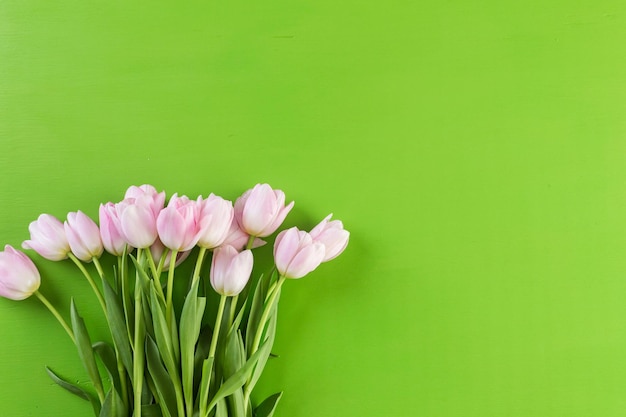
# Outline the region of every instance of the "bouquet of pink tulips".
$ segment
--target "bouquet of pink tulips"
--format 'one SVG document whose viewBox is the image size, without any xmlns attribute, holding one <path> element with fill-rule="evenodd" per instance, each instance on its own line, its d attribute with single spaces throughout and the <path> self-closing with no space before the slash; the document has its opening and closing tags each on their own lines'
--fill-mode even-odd
<svg viewBox="0 0 626 417">
<path fill-rule="evenodd" d="M 258 404 L 252 404 L 251 394 L 270 356 L 276 330 L 277 306 L 282 286 L 286 280 L 300 278 L 342 253 L 350 237 L 341 222 L 328 216 L 309 232 L 294 227 L 278 233 L 273 248 L 274 267 L 249 285 L 253 264 L 253 249 L 266 243 L 260 239 L 272 235 L 280 226 L 295 203 L 285 204 L 285 193 L 260 183 L 232 203 L 213 194 L 196 200 L 174 194 L 165 207 L 165 194 L 148 185 L 129 187 L 122 202 L 100 205 L 98 225 L 81 211 L 69 213 L 64 224 L 52 215 L 43 214 L 29 226 L 30 236 L 22 245 L 53 261 L 69 259 L 75 263 L 90 285 L 101 307 L 110 331 L 110 340 L 93 342 L 72 298 L 68 323 L 64 317 L 39 291 L 40 275 L 33 262 L 23 253 L 7 245 L 0 255 L 0 296 L 20 301 L 34 294 L 53 314 L 71 338 L 92 384 L 92 390 L 77 386 L 48 367 L 48 375 L 61 387 L 91 403 L 96 416 L 109 417 L 209 417 L 271 417 L 282 394 L 274 394 Z M 179 313 L 173 306 L 173 283 L 180 279 L 188 280 L 188 291 Z M 197 257 L 191 278 L 176 277 L 176 267 L 187 258 L 197 245 Z M 99 260 L 105 250 L 118 259 L 111 271 L 105 271 Z M 220 295 L 219 303 L 207 303 L 206 293 L 211 288 Z M 204 259 L 210 257 L 210 273 L 203 270 Z"/>
</svg>

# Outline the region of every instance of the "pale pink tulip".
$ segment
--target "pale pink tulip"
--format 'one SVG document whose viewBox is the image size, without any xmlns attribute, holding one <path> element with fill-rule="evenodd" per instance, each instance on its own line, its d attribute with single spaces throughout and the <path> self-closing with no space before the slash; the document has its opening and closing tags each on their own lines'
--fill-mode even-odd
<svg viewBox="0 0 626 417">
<path fill-rule="evenodd" d="M 240 251 L 244 249 L 251 236 L 242 230 L 241 230 L 235 218 L 233 218 L 226 239 L 223 241 L 221 246 L 225 246 L 229 245 L 234 247 Z M 252 249 L 262 246 L 266 244 L 266 242 L 256 237 L 253 242 Z"/>
<path fill-rule="evenodd" d="M 199 220 L 200 232 L 198 245 L 208 249 L 212 249 L 221 245 L 228 235 L 234 216 L 234 211 L 232 202 L 211 194 L 204 200 L 199 196 L 197 201 L 200 208 L 200 215 Z"/>
<path fill-rule="evenodd" d="M 281 276 L 288 278 L 301 278 L 318 267 L 323 260 L 325 255 L 325 248 L 323 244 L 319 242 L 314 242 L 310 234 L 304 231 L 300 231 L 296 226 L 280 232 L 275 241 L 274 250 L 274 258 L 277 269 Z"/>
<path fill-rule="evenodd" d="M 329 221 L 333 214 L 330 214 L 309 232 L 314 242 L 319 242 L 325 245 L 325 256 L 322 262 L 326 262 L 335 258 L 343 252 L 347 246 L 349 239 L 350 233 L 343 228 L 343 223 L 338 220 Z"/>
<path fill-rule="evenodd" d="M 233 246 L 222 246 L 214 251 L 210 273 L 210 282 L 215 291 L 221 295 L 230 296 L 238 295 L 245 287 L 250 277 L 253 266 L 253 256 L 251 250 L 246 250 L 240 253 Z"/>
<path fill-rule="evenodd" d="M 139 186 L 130 186 L 125 193 L 124 199 L 128 199 L 131 198 L 137 200 L 141 200 L 141 203 L 147 205 L 151 210 L 156 218 L 161 210 L 163 209 L 165 201 L 165 192 L 158 192 L 154 186 L 147 184 Z"/>
<path fill-rule="evenodd" d="M 14 249 L 11 245 L 6 245 L 4 251 L 0 253 L 0 296 L 14 300 L 22 300 L 30 296 L 39 289 L 40 283 L 40 274 L 32 261 L 23 253 Z"/>
<path fill-rule="evenodd" d="M 166 248 L 161 241 L 157 237 L 157 239 L 150 248 L 151 254 L 156 264 L 158 264 Z M 177 255 L 175 265 L 176 266 L 180 265 L 191 253 L 193 251 L 189 250 L 190 251 L 178 252 Z M 171 256 L 172 252 L 168 250 L 166 256 L 164 260 L 162 271 L 169 271 Z"/>
<path fill-rule="evenodd" d="M 22 248 L 35 250 L 38 254 L 47 259 L 54 261 L 62 260 L 67 258 L 70 248 L 63 224 L 60 220 L 53 216 L 48 214 L 41 214 L 37 220 L 30 223 L 29 230 L 31 239 L 27 240 L 22 243 Z"/>
<path fill-rule="evenodd" d="M 109 202 L 104 205 L 100 204 L 99 211 L 100 235 L 105 250 L 110 253 L 116 256 L 121 256 L 127 246 L 127 242 L 123 234 L 121 222 L 116 204 Z"/>
<path fill-rule="evenodd" d="M 258 184 L 253 188 L 245 192 L 242 196 L 237 199 L 234 206 L 235 212 L 235 217 L 240 227 L 247 233 L 254 236 L 261 237 L 270 236 L 282 223 L 294 204 L 293 200 L 289 205 L 285 206 L 285 194 L 280 190 L 274 190 L 267 184 Z"/>
<path fill-rule="evenodd" d="M 65 230 L 72 253 L 81 260 L 87 262 L 91 261 L 95 257 L 99 257 L 103 251 L 103 247 L 98 226 L 94 221 L 81 211 L 68 213 L 64 226 Z"/>
<path fill-rule="evenodd" d="M 146 248 L 152 245 L 158 236 L 156 224 L 157 216 L 154 212 L 151 206 L 152 200 L 144 197 L 138 198 L 127 198 L 116 204 L 117 215 L 120 220 L 121 230 L 125 241 L 131 246 L 137 248 Z"/>
<path fill-rule="evenodd" d="M 182 251 L 186 251 L 192 249 L 198 241 L 200 233 L 199 221 L 200 207 L 196 201 L 190 200 L 185 196 L 178 197 L 175 193 L 170 200 L 168 206 L 161 211 L 157 219 L 157 229 L 159 238 L 163 244 L 171 250 Z"/>
</svg>

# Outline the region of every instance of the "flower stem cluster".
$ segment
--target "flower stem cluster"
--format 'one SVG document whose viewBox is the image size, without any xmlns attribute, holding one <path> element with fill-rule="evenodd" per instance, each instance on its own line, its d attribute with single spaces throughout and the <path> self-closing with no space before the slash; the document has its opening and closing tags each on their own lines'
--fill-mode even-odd
<svg viewBox="0 0 626 417">
<path fill-rule="evenodd" d="M 76 385 L 47 368 L 48 373 L 57 384 L 91 403 L 97 417 L 135 417 L 159 415 L 164 417 L 267 416 L 272 414 L 282 393 L 273 395 L 255 409 L 250 396 L 269 358 L 275 335 L 278 303 L 282 286 L 287 279 L 301 278 L 344 251 L 350 237 L 341 222 L 327 217 L 308 233 L 295 227 L 279 232 L 274 245 L 274 267 L 251 284 L 250 279 L 254 264 L 253 249 L 265 244 L 264 239 L 277 231 L 294 205 L 286 202 L 284 193 L 265 184 L 257 184 L 233 203 L 213 194 L 195 199 L 173 194 L 166 205 L 166 195 L 150 185 L 131 186 L 120 202 L 100 204 L 98 224 L 81 211 L 69 213 L 64 222 L 49 214 L 43 214 L 29 225 L 30 238 L 21 245 L 52 261 L 72 260 L 88 282 L 100 304 L 110 332 L 110 340 L 93 342 L 72 298 L 69 323 L 39 290 L 41 276 L 34 263 L 23 253 L 8 245 L 0 254 L 0 296 L 20 301 L 34 294 L 54 315 L 75 345 L 94 389 Z M 187 279 L 176 275 L 176 267 L 193 253 L 198 253 L 186 296 L 183 300 L 174 300 L 174 282 Z M 116 258 L 116 266 L 111 272 L 104 269 L 99 259 L 105 251 Z M 219 295 L 219 303 L 208 303 L 210 288 Z M 105 367 L 97 366 L 96 357 Z M 240 301 L 239 294 L 248 295 Z"/>
</svg>

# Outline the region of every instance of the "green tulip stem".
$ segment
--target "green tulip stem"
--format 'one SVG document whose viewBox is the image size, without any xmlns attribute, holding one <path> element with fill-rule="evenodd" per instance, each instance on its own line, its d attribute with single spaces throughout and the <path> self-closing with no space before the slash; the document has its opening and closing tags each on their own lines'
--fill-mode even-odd
<svg viewBox="0 0 626 417">
<path fill-rule="evenodd" d="M 215 353 L 221 325 L 221 323 L 224 311 L 225 304 L 227 297 L 226 295 L 221 295 L 220 301 L 218 309 L 212 337 L 209 353 L 208 357 L 215 357 Z"/>
<path fill-rule="evenodd" d="M 259 326 L 257 329 L 253 343 L 252 348 L 250 355 L 254 354 L 257 350 L 260 344 L 263 331 L 277 295 L 280 291 L 281 287 L 287 278 L 281 275 L 278 280 L 267 302 L 266 303 L 265 308 L 259 322 Z"/>
<path fill-rule="evenodd" d="M 253 341 L 252 348 L 250 352 L 250 357 L 258 350 L 267 320 L 272 309 L 277 296 L 280 291 L 281 287 L 287 278 L 281 275 L 272 290 L 267 301 L 266 301 L 264 310 L 259 322 L 259 326 L 256 331 L 255 337 Z M 249 384 L 253 375 L 250 375 L 244 386 L 244 409 L 247 413 L 247 410 L 252 388 Z"/>
<path fill-rule="evenodd" d="M 101 279 L 104 280 L 104 272 L 102 267 L 97 257 L 93 257 L 92 259 L 94 264 Z"/>
<path fill-rule="evenodd" d="M 166 321 L 169 329 L 171 328 L 172 314 L 172 307 L 173 309 L 172 301 L 173 289 L 174 277 L 174 273 L 177 255 L 178 251 L 173 249 L 171 252 L 170 265 L 168 273 L 167 289 L 166 310 Z"/>
<path fill-rule="evenodd" d="M 97 298 L 99 302 L 106 317 L 107 312 L 106 308 L 106 304 L 102 295 L 99 289 L 95 283 L 93 279 L 89 273 L 85 268 L 81 261 L 76 258 L 75 255 L 70 252 L 68 256 L 77 266 L 81 271 L 89 283 Z"/>
<path fill-rule="evenodd" d="M 163 254 L 162 254 L 157 267 L 157 276 L 159 276 L 160 278 L 162 271 L 163 273 L 163 268 L 165 264 L 166 259 L 169 252 L 169 249 L 165 248 Z"/>
<path fill-rule="evenodd" d="M 43 303 L 54 316 L 65 330 L 72 341 L 75 345 L 75 338 L 72 330 L 68 324 L 63 318 L 55 307 L 49 302 L 45 296 L 38 291 L 33 292 L 37 298 Z"/>
<path fill-rule="evenodd" d="M 137 269 L 135 280 L 134 301 L 135 299 L 134 312 L 134 336 L 132 345 L 133 349 L 133 417 L 141 417 L 142 412 L 141 407 L 141 399 L 143 387 L 144 373 L 144 348 L 140 330 L 142 323 L 142 292 L 139 272 Z M 141 264 L 143 252 L 141 248 L 137 248 L 137 261 L 139 265 Z"/>
<path fill-rule="evenodd" d="M 193 286 L 199 279 L 201 271 L 203 260 L 207 250 L 205 247 L 200 247 L 193 274 L 192 279 L 191 285 Z"/>
<path fill-rule="evenodd" d="M 146 253 L 150 268 L 151 272 L 152 272 L 153 278 L 158 283 L 160 274 L 157 274 L 157 268 L 154 259 L 150 250 L 145 250 Z"/>
</svg>

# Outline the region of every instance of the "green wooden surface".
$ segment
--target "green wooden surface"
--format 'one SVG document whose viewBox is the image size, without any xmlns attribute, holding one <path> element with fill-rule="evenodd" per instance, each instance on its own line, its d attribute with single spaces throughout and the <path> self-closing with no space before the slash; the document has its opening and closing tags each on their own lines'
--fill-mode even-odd
<svg viewBox="0 0 626 417">
<path fill-rule="evenodd" d="M 281 358 L 271 361 L 258 389 L 263 395 L 285 390 L 276 416 L 571 417 L 624 417 L 626 402 L 626 6 L 623 1 L 442 1 L 410 2 L 310 1 L 158 2 L 5 0 L 0 3 L 0 238 L 17 247 L 27 236 L 27 224 L 43 211 L 60 216 L 79 208 L 95 217 L 99 202 L 119 200 L 128 185 L 148 182 L 167 191 L 196 195 L 214 192 L 230 199 L 258 182 L 269 182 L 297 203 L 286 224 L 310 227 L 332 211 L 353 234 L 346 253 L 300 281 L 288 282 L 282 296 L 276 350 Z M 86 377 L 60 327 L 34 299 L 19 303 L 0 299 L 0 416 L 87 417 L 89 406 L 53 385 L 43 370 L 45 364 L 84 383 Z M 56 264 L 34 257 L 44 276 L 42 290 L 65 312 L 73 294 L 96 336 L 106 336 L 90 289 L 68 262 Z"/>
</svg>

